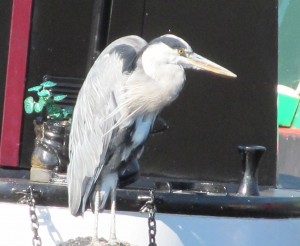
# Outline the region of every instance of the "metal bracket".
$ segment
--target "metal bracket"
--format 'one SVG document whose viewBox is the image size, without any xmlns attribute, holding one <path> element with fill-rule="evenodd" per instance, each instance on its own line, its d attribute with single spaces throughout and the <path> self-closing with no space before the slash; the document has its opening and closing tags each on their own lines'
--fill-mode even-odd
<svg viewBox="0 0 300 246">
<path fill-rule="evenodd" d="M 28 204 L 28 200 L 32 195 L 34 199 L 37 199 L 41 197 L 42 195 L 42 191 L 40 190 L 36 190 L 32 187 L 30 185 L 27 189 L 19 190 L 15 188 L 12 188 L 11 191 L 12 194 L 21 195 L 23 196 L 16 202 L 23 204 Z"/>
</svg>

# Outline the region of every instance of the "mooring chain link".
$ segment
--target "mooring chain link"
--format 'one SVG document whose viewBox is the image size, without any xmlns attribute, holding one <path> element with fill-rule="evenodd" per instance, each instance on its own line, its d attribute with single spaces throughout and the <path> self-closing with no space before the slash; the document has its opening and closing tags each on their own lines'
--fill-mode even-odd
<svg viewBox="0 0 300 246">
<path fill-rule="evenodd" d="M 26 190 L 18 191 L 14 189 L 12 191 L 13 193 L 18 194 L 22 194 L 23 196 L 17 201 L 20 203 L 29 205 L 29 212 L 31 223 L 31 227 L 33 232 L 32 245 L 35 246 L 42 246 L 42 242 L 40 237 L 38 233 L 39 225 L 38 218 L 36 214 L 36 212 L 35 199 L 33 194 L 34 192 L 33 188 L 30 185 Z"/>
<path fill-rule="evenodd" d="M 29 206 L 29 211 L 31 222 L 32 230 L 34 234 L 32 241 L 32 245 L 35 246 L 41 246 L 42 244 L 41 238 L 40 237 L 38 233 L 39 225 L 38 218 L 36 214 L 36 210 L 35 201 L 33 194 L 33 190 L 31 186 L 28 187 L 30 193 L 29 194 L 28 200 L 27 202 Z"/>
<path fill-rule="evenodd" d="M 156 234 L 156 227 L 155 212 L 155 206 L 153 203 L 153 207 L 150 208 L 149 211 L 148 223 L 149 231 L 149 246 L 156 246 L 155 238 Z"/>
<path fill-rule="evenodd" d="M 155 221 L 156 207 L 154 201 L 154 195 L 152 189 L 150 192 L 150 197 L 138 197 L 141 199 L 147 199 L 146 203 L 144 204 L 140 210 L 140 212 L 148 212 L 148 226 L 149 242 L 149 246 L 157 246 L 155 237 L 156 235 L 156 219 Z"/>
</svg>

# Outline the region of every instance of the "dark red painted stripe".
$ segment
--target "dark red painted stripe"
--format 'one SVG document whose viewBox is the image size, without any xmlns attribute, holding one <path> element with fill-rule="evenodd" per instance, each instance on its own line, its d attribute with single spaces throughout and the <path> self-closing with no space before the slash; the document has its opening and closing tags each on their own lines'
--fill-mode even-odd
<svg viewBox="0 0 300 246">
<path fill-rule="evenodd" d="M 27 59 L 29 36 L 31 17 L 32 0 L 13 0 L 9 45 L 8 56 L 4 101 L 0 150 L 0 164 L 7 166 L 18 166 L 19 162 L 19 152 L 21 129 L 23 106 L 23 99 L 25 83 Z"/>
</svg>

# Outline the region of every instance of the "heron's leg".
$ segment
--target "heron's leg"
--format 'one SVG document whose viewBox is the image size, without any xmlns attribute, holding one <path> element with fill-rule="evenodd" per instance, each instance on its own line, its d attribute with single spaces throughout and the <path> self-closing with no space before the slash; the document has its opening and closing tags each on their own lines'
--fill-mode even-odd
<svg viewBox="0 0 300 246">
<path fill-rule="evenodd" d="M 115 218 L 116 208 L 116 187 L 113 187 L 111 191 L 111 221 L 110 232 L 110 236 L 109 241 L 115 241 L 117 240 L 116 235 L 116 222 Z"/>
<path fill-rule="evenodd" d="M 98 239 L 98 222 L 99 212 L 100 196 L 100 192 L 98 189 L 95 193 L 94 204 L 94 214 L 95 218 L 94 223 L 94 232 L 93 241 L 99 240 Z"/>
</svg>

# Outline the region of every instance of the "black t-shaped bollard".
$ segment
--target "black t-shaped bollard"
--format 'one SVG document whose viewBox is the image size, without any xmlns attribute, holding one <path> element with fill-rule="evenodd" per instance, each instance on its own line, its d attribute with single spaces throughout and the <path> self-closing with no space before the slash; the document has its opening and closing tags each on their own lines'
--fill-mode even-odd
<svg viewBox="0 0 300 246">
<path fill-rule="evenodd" d="M 242 162 L 243 179 L 242 180 L 238 191 L 238 195 L 247 196 L 258 196 L 259 194 L 259 190 L 258 186 L 257 177 L 258 164 L 263 154 L 266 150 L 266 148 L 262 146 L 254 145 L 251 145 L 247 146 L 238 146 L 238 149 Z"/>
</svg>

